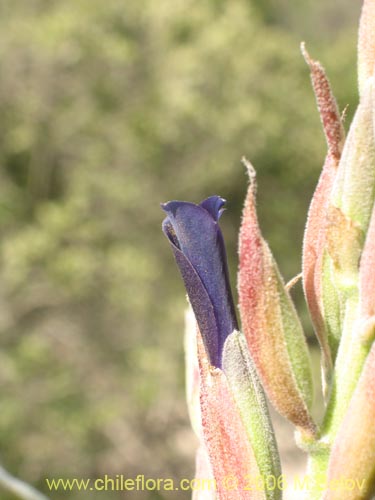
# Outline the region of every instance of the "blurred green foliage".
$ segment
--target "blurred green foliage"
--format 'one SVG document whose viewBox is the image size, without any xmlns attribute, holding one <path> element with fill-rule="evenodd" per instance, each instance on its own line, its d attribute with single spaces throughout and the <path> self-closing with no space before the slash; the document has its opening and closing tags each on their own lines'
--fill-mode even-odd
<svg viewBox="0 0 375 500">
<path fill-rule="evenodd" d="M 228 199 L 228 210 L 222 221 L 234 282 L 237 234 L 247 181 L 240 159 L 244 153 L 258 169 L 260 219 L 265 233 L 287 279 L 299 272 L 302 234 L 307 208 L 326 151 L 307 71 L 299 50 L 299 43 L 304 38 L 313 57 L 318 57 L 326 67 L 342 109 L 348 103 L 350 117 L 357 99 L 355 76 L 355 35 L 360 3 L 343 0 L 329 5 L 324 1 L 204 0 L 143 0 L 0 0 L 0 219 L 1 223 L 0 310 L 1 345 L 0 356 L 0 460 L 9 470 L 47 492 L 44 477 L 98 477 L 120 473 L 130 477 L 140 473 L 150 477 L 192 477 L 194 445 L 185 410 L 182 343 L 184 291 L 160 227 L 163 216 L 158 204 L 172 198 L 196 201 L 215 193 Z M 51 494 L 51 498 L 123 498 L 124 493 L 78 493 Z M 164 498 L 163 494 L 128 493 L 126 498 Z M 299 294 L 298 305 L 306 316 Z M 189 498 L 183 493 L 173 498 Z"/>
</svg>

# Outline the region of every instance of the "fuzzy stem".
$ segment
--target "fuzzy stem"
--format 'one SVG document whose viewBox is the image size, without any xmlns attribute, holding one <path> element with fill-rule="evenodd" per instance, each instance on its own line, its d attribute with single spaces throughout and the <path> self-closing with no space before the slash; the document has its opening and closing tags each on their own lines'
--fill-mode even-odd
<svg viewBox="0 0 375 500">
<path fill-rule="evenodd" d="M 48 497 L 38 491 L 30 485 L 23 481 L 13 476 L 2 467 L 0 465 L 0 485 L 6 490 L 10 492 L 14 495 L 23 500 L 48 500 Z"/>
<path fill-rule="evenodd" d="M 328 462 L 329 460 L 330 448 L 324 443 L 320 443 L 321 447 L 317 442 L 317 448 L 313 451 L 310 452 L 308 461 L 305 488 L 305 498 L 309 500 L 320 500 L 326 487 Z"/>
<path fill-rule="evenodd" d="M 327 409 L 321 431 L 322 437 L 326 443 L 332 444 L 340 424 L 346 411 L 352 395 L 355 388 L 369 350 L 369 345 L 360 340 L 357 324 L 359 299 L 358 294 L 354 292 L 347 300 L 346 305 L 343 331 L 335 367 L 332 388 Z"/>
</svg>

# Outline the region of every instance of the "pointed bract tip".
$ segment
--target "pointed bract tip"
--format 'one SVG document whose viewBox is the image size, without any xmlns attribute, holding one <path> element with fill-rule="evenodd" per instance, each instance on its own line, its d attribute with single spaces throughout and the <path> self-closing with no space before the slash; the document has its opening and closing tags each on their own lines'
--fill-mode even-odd
<svg viewBox="0 0 375 500">
<path fill-rule="evenodd" d="M 305 42 L 301 42 L 300 47 L 300 49 L 305 61 L 312 71 L 313 69 L 314 68 L 319 69 L 324 72 L 324 70 L 320 62 L 319 61 L 312 58 L 306 48 L 306 46 Z"/>
<path fill-rule="evenodd" d="M 244 165 L 247 170 L 248 175 L 249 177 L 250 185 L 254 188 L 256 188 L 256 171 L 254 167 L 248 159 L 244 156 L 241 159 L 242 164 Z"/>
<path fill-rule="evenodd" d="M 312 61 L 310 56 L 308 52 L 307 53 L 306 45 L 304 41 L 303 40 L 300 44 L 300 48 L 302 55 L 304 58 L 306 62 L 306 63 L 310 65 Z"/>
<path fill-rule="evenodd" d="M 254 177 L 256 176 L 256 171 L 254 167 L 250 161 L 244 156 L 241 159 L 242 164 L 246 167 L 250 175 Z"/>
<path fill-rule="evenodd" d="M 286 291 L 288 292 L 302 279 L 303 275 L 303 273 L 301 272 L 295 276 L 288 281 L 285 286 Z"/>
<path fill-rule="evenodd" d="M 341 121 L 344 125 L 346 119 L 348 110 L 349 108 L 349 104 L 346 104 L 344 108 L 341 113 Z"/>
</svg>

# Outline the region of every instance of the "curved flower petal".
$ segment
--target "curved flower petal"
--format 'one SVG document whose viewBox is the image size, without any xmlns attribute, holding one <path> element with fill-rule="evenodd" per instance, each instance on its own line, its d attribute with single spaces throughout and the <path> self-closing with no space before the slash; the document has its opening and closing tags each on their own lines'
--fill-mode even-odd
<svg viewBox="0 0 375 500">
<path fill-rule="evenodd" d="M 224 343 L 228 335 L 234 330 L 238 328 L 235 313 L 230 287 L 227 267 L 226 254 L 222 234 L 218 224 L 218 220 L 223 210 L 224 200 L 217 196 L 212 196 L 198 205 L 188 202 L 172 201 L 162 205 L 163 210 L 168 214 L 163 223 L 163 230 L 169 240 L 186 287 L 187 292 L 197 320 L 211 364 L 217 367 L 221 367 L 221 355 Z"/>
</svg>

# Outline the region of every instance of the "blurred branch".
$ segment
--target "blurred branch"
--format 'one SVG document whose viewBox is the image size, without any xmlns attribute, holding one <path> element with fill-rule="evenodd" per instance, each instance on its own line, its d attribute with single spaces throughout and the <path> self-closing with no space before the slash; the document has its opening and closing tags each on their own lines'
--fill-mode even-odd
<svg viewBox="0 0 375 500">
<path fill-rule="evenodd" d="M 50 500 L 45 495 L 41 493 L 31 486 L 23 481 L 14 477 L 1 466 L 0 467 L 0 486 L 17 496 L 21 499 L 26 500 Z"/>
</svg>

